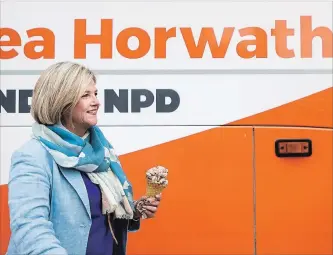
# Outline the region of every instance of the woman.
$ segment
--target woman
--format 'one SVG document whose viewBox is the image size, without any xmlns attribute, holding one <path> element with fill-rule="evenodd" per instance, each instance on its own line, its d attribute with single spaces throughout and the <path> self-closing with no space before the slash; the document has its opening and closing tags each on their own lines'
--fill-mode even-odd
<svg viewBox="0 0 333 255">
<path fill-rule="evenodd" d="M 90 70 L 78 64 L 69 62 L 62 62 L 53 65 L 43 72 L 36 84 L 32 99 L 31 112 L 35 122 L 32 128 L 33 137 L 13 154 L 9 182 L 9 201 L 11 236 L 10 242 L 7 254 L 62 254 L 121 255 L 126 254 L 127 236 L 127 231 L 137 231 L 140 226 L 140 220 L 142 216 L 136 206 L 138 201 L 133 201 L 132 188 L 111 145 L 97 126 L 97 114 L 100 104 L 97 97 L 96 78 Z M 154 217 L 160 201 L 160 194 L 145 207 L 145 216 L 149 218 Z"/>
</svg>

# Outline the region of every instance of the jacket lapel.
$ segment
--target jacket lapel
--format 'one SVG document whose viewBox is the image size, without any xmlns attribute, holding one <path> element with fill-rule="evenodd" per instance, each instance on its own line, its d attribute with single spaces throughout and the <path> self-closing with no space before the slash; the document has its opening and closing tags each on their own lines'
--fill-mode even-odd
<svg viewBox="0 0 333 255">
<path fill-rule="evenodd" d="M 83 203 L 87 213 L 90 219 L 91 219 L 90 206 L 89 200 L 86 188 L 83 180 L 81 176 L 80 171 L 72 170 L 67 169 L 60 167 L 60 171 L 62 172 L 64 176 L 74 189 L 80 198 Z"/>
</svg>

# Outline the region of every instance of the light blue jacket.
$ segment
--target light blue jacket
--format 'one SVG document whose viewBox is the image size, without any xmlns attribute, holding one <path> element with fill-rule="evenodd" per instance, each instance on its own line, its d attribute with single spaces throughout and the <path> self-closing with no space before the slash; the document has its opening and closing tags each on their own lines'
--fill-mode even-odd
<svg viewBox="0 0 333 255">
<path fill-rule="evenodd" d="M 54 161 L 51 156 L 37 140 L 31 139 L 20 148 L 13 153 L 8 186 L 9 188 L 9 204 L 11 236 L 7 254 L 12 255 L 34 254 L 38 255 L 45 254 L 56 255 L 60 254 L 81 255 L 85 254 L 86 250 L 91 222 L 89 199 L 84 182 L 79 171 L 67 169 L 58 166 Z M 137 231 L 140 226 L 140 221 L 128 220 L 115 220 L 113 228 L 119 245 L 114 244 L 115 248 L 113 254 L 126 254 L 127 231 Z"/>
</svg>

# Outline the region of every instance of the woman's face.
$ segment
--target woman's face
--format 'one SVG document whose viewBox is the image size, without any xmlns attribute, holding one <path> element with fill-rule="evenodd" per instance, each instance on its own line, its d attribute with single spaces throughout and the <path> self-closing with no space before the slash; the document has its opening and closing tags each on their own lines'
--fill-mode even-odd
<svg viewBox="0 0 333 255">
<path fill-rule="evenodd" d="M 97 97 L 97 93 L 96 84 L 92 83 L 92 84 L 88 86 L 85 92 L 73 110 L 72 117 L 72 121 L 75 128 L 73 129 L 70 127 L 65 127 L 74 133 L 80 136 L 84 135 L 88 128 L 97 124 L 97 114 L 100 104 L 100 103 Z M 66 124 L 68 122 L 65 120 Z"/>
</svg>

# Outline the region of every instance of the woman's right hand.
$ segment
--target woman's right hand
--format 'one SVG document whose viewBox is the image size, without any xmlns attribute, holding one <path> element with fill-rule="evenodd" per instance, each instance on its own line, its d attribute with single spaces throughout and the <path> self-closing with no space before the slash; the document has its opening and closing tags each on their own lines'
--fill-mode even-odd
<svg viewBox="0 0 333 255">
<path fill-rule="evenodd" d="M 140 199 L 136 201 L 135 206 L 134 218 L 138 219 L 142 217 L 142 218 L 146 219 L 147 218 L 154 218 L 158 209 L 161 199 L 161 194 L 159 194 L 154 197 L 149 197 L 149 198 L 145 196 L 141 197 Z"/>
</svg>

